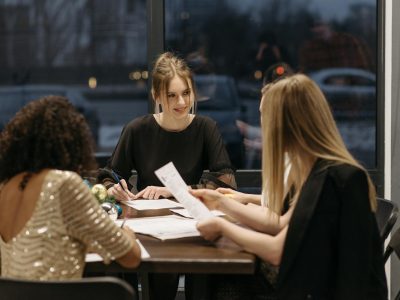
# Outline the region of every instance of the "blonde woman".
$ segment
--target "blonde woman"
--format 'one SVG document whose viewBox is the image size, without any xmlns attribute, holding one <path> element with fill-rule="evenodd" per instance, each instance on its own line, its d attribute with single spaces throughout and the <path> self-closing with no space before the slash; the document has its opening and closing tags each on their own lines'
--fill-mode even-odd
<svg viewBox="0 0 400 300">
<path fill-rule="evenodd" d="M 270 275 L 274 265 L 279 268 L 278 275 L 267 278 L 273 281 L 278 299 L 387 299 L 387 291 L 382 254 L 382 247 L 374 214 L 377 205 L 374 187 L 366 171 L 352 156 L 346 148 L 336 126 L 326 99 L 316 84 L 308 76 L 297 74 L 268 85 L 262 90 L 262 101 L 260 106 L 263 144 L 263 197 L 267 199 L 268 209 L 264 209 L 264 218 L 254 207 L 235 201 L 215 191 L 197 190 L 191 192 L 209 207 L 220 209 L 233 216 L 243 224 L 255 230 L 242 228 L 221 218 L 213 218 L 198 223 L 198 229 L 207 240 L 214 240 L 222 235 L 228 237 L 248 251 L 257 255 L 263 261 L 262 266 L 265 274 Z M 291 166 L 286 185 L 284 179 L 286 155 L 290 162 Z"/>
</svg>

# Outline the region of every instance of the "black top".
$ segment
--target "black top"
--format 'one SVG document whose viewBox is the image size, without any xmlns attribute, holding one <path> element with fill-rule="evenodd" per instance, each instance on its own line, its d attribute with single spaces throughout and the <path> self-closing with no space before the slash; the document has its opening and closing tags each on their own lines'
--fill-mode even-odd
<svg viewBox="0 0 400 300">
<path fill-rule="evenodd" d="M 368 193 L 368 182 L 364 170 L 345 164 L 327 167 L 327 161 L 318 160 L 302 188 L 298 201 L 290 221 L 284 247 L 278 278 L 278 289 L 279 299 L 387 299 L 387 290 L 383 259 L 383 247 L 376 222 L 375 215 L 371 210 Z"/>
<path fill-rule="evenodd" d="M 189 126 L 184 130 L 177 132 L 168 131 L 164 129 L 158 124 L 153 115 L 147 115 L 136 118 L 125 126 L 122 132 L 118 143 L 108 164 L 108 167 L 127 180 L 131 175 L 132 168 L 137 171 L 138 177 L 137 188 L 140 190 L 150 185 L 158 186 L 162 186 L 162 184 L 153 172 L 171 161 L 172 161 L 187 185 L 193 185 L 198 183 L 204 170 L 209 170 L 213 172 L 233 173 L 231 163 L 220 134 L 214 121 L 208 117 L 196 115 Z"/>
</svg>

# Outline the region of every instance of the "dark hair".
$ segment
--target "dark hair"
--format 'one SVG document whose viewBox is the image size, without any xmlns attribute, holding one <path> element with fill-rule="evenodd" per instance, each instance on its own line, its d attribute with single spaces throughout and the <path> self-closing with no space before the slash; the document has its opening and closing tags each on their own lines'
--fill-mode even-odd
<svg viewBox="0 0 400 300">
<path fill-rule="evenodd" d="M 0 134 L 0 182 L 5 181 L 20 173 L 27 172 L 19 187 L 23 190 L 31 175 L 47 168 L 74 171 L 83 176 L 86 171 L 92 171 L 97 168 L 94 156 L 94 144 L 90 130 L 84 118 L 64 96 L 47 96 L 37 100 L 33 101 L 24 106 L 6 126 Z"/>
</svg>

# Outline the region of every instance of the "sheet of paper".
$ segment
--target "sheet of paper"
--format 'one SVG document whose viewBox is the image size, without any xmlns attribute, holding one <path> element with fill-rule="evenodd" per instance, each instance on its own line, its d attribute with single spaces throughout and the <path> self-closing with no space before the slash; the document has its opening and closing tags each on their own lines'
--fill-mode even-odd
<svg viewBox="0 0 400 300">
<path fill-rule="evenodd" d="M 180 215 L 187 218 L 193 218 L 193 216 L 189 213 L 187 209 L 183 208 L 179 208 L 175 209 L 170 209 L 170 211 Z M 215 216 L 223 216 L 226 215 L 222 212 L 218 210 L 211 210 L 211 213 Z"/>
<path fill-rule="evenodd" d="M 172 162 L 169 163 L 154 172 L 160 180 L 169 190 L 175 198 L 177 200 L 183 205 L 196 220 L 200 220 L 208 218 L 213 217 L 213 215 L 204 204 L 193 196 L 188 192 L 188 188 L 186 184 L 176 169 Z"/>
<path fill-rule="evenodd" d="M 92 262 L 103 261 L 102 257 L 96 253 L 87 253 L 85 259 L 86 262 Z M 151 258 L 148 252 L 144 247 L 141 242 L 137 239 L 136 240 L 137 242 L 140 247 L 141 251 L 141 259 Z"/>
<path fill-rule="evenodd" d="M 133 230 L 138 233 L 149 235 L 157 238 L 163 240 L 180 238 L 187 237 L 200 236 L 200 234 L 197 230 L 196 225 L 197 221 L 193 219 L 189 219 L 174 215 L 167 215 L 169 216 L 151 217 L 128 219 L 126 219 L 124 226 L 127 226 Z"/>
<path fill-rule="evenodd" d="M 136 200 L 122 201 L 122 203 L 126 204 L 126 205 L 136 209 L 137 210 L 146 210 L 161 209 L 172 208 L 183 207 L 181 203 L 167 199 L 160 199 L 156 200 Z"/>
</svg>

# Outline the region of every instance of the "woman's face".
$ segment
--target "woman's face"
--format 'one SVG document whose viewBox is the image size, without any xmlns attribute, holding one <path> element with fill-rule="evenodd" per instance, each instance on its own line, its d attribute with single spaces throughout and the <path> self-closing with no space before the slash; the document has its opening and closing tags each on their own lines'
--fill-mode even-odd
<svg viewBox="0 0 400 300">
<path fill-rule="evenodd" d="M 177 119 L 181 119 L 187 117 L 188 114 L 192 105 L 191 96 L 192 94 L 191 89 L 186 82 L 176 75 L 170 82 L 166 95 L 166 97 L 164 92 L 160 100 L 159 98 L 161 104 L 163 113 L 168 116 Z"/>
</svg>

